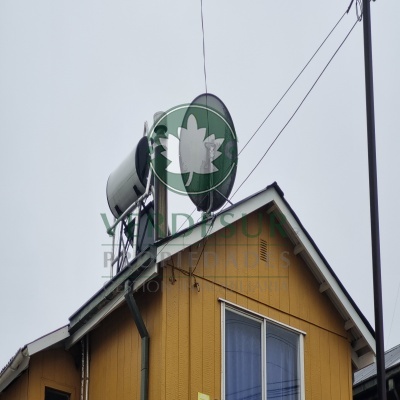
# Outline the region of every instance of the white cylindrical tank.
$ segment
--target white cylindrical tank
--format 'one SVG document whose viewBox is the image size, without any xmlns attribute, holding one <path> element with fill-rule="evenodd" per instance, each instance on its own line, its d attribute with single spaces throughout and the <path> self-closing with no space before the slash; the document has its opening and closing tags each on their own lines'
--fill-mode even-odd
<svg viewBox="0 0 400 400">
<path fill-rule="evenodd" d="M 107 182 L 106 193 L 109 206 L 113 215 L 117 218 L 135 201 L 144 193 L 146 188 L 150 162 L 149 147 L 147 137 L 142 137 L 137 145 L 126 158 L 110 175 Z"/>
</svg>

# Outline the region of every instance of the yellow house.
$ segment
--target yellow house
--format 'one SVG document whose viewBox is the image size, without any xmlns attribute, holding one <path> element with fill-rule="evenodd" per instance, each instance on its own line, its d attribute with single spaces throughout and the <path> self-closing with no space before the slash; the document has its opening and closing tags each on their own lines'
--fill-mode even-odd
<svg viewBox="0 0 400 400">
<path fill-rule="evenodd" d="M 68 325 L 20 349 L 0 374 L 0 400 L 79 400 L 145 399 L 156 400 L 200 399 L 204 400 L 285 399 L 347 399 L 352 399 L 353 372 L 374 361 L 375 348 L 374 332 L 286 201 L 278 185 L 274 183 L 262 191 L 215 215 L 210 219 L 155 243 L 112 279 L 71 317 Z"/>
</svg>

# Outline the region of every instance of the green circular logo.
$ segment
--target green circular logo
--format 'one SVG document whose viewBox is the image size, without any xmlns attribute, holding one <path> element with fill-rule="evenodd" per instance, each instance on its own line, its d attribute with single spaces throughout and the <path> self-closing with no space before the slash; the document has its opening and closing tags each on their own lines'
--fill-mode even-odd
<svg viewBox="0 0 400 400">
<path fill-rule="evenodd" d="M 205 194 L 215 190 L 224 196 L 228 196 L 233 185 L 236 169 L 238 156 L 237 147 L 237 139 L 232 120 L 225 106 L 216 108 L 209 105 L 192 103 L 188 105 L 181 105 L 173 108 L 164 113 L 153 125 L 149 133 L 151 157 L 151 167 L 155 175 L 171 190 L 177 193 L 193 196 Z M 217 100 L 223 105 L 219 99 L 213 96 Z"/>
</svg>

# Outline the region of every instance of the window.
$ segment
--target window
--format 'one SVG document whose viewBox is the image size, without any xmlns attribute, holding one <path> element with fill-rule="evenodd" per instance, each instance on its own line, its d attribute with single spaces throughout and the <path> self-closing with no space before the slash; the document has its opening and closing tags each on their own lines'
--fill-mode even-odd
<svg viewBox="0 0 400 400">
<path fill-rule="evenodd" d="M 223 302 L 223 356 L 223 399 L 228 400 L 268 400 L 272 399 L 285 400 L 300 400 L 304 399 L 303 370 L 303 333 L 258 315 L 255 315 L 227 305 Z"/>
<path fill-rule="evenodd" d="M 70 394 L 68 393 L 57 390 L 54 389 L 49 387 L 45 387 L 45 400 L 69 400 L 70 398 Z"/>
</svg>

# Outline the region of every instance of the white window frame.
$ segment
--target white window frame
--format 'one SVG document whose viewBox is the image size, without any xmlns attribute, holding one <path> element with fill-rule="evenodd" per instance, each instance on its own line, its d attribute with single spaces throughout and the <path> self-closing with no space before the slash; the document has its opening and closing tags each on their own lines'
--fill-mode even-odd
<svg viewBox="0 0 400 400">
<path fill-rule="evenodd" d="M 262 368 L 261 372 L 262 376 L 262 400 L 267 400 L 266 395 L 266 352 L 266 329 L 267 323 L 274 324 L 297 334 L 299 338 L 299 356 L 300 392 L 300 400 L 305 400 L 305 388 L 304 355 L 304 338 L 307 334 L 305 332 L 260 314 L 221 298 L 219 298 L 221 305 L 221 375 L 221 399 L 225 400 L 225 321 L 226 310 L 230 311 L 254 320 L 260 322 L 261 326 L 261 353 L 262 358 L 261 362 Z"/>
</svg>

